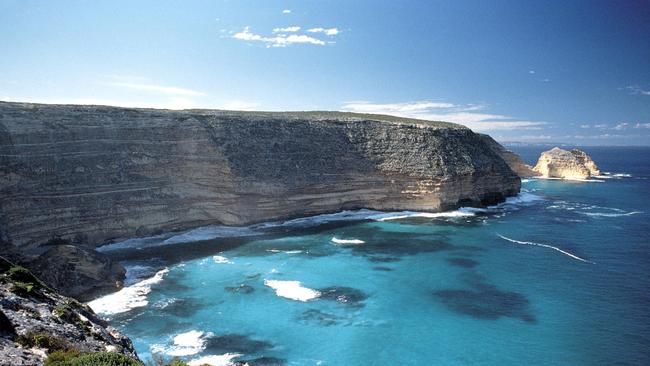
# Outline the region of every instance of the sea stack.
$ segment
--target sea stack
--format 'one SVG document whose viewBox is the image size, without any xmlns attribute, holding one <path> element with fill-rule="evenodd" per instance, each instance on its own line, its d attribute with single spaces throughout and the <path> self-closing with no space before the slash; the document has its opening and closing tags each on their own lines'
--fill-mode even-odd
<svg viewBox="0 0 650 366">
<path fill-rule="evenodd" d="M 543 177 L 548 178 L 558 178 L 570 180 L 578 180 L 587 179 L 591 177 L 600 175 L 600 171 L 590 156 L 583 151 L 578 149 L 573 149 L 569 151 L 556 147 L 542 153 L 536 165 L 533 169 Z"/>
</svg>

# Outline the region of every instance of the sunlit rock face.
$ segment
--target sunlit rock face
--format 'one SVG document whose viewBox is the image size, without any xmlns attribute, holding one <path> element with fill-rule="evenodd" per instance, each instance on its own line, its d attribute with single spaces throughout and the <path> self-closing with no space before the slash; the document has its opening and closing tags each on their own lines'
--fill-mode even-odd
<svg viewBox="0 0 650 366">
<path fill-rule="evenodd" d="M 576 149 L 568 151 L 556 147 L 548 151 L 542 153 L 534 169 L 538 173 L 547 178 L 557 178 L 577 180 L 590 178 L 592 176 L 597 176 L 601 173 L 591 158 L 583 151 Z"/>
<path fill-rule="evenodd" d="M 442 211 L 462 206 L 496 203 L 520 190 L 520 179 L 481 136 L 462 126 L 449 123 L 424 121 L 385 116 L 332 112 L 302 112 L 282 113 L 193 110 L 178 111 L 89 106 L 28 104 L 0 102 L 0 237 L 21 246 L 33 246 L 57 237 L 74 243 L 95 244 L 127 237 L 142 236 L 212 224 L 240 225 L 354 209 Z"/>
</svg>

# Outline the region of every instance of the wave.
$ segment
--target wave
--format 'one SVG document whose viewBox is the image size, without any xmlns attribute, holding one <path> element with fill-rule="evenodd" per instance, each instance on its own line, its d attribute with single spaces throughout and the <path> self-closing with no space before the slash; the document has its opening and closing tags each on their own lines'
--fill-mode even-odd
<svg viewBox="0 0 650 366">
<path fill-rule="evenodd" d="M 272 288 L 276 291 L 276 295 L 282 297 L 294 300 L 301 301 L 305 302 L 317 298 L 322 294 L 320 292 L 312 289 L 307 288 L 302 286 L 300 281 L 291 281 L 269 280 L 264 279 L 264 285 Z"/>
<path fill-rule="evenodd" d="M 632 212 L 620 213 L 611 213 L 591 212 L 578 212 L 581 214 L 593 217 L 618 217 L 629 216 L 644 213 L 640 211 L 630 211 Z"/>
<path fill-rule="evenodd" d="M 363 244 L 366 242 L 365 241 L 358 239 L 339 239 L 335 237 L 334 237 L 330 240 L 334 243 L 339 244 Z"/>
<path fill-rule="evenodd" d="M 151 286 L 161 282 L 166 274 L 170 271 L 166 268 L 159 271 L 152 277 L 123 288 L 116 292 L 91 301 L 87 303 L 95 313 L 103 315 L 112 315 L 129 311 L 132 309 L 148 305 L 147 295 L 151 292 Z"/>
<path fill-rule="evenodd" d="M 291 250 L 285 251 L 277 249 L 269 249 L 265 250 L 268 252 L 275 253 L 296 254 L 299 254 L 303 252 L 302 250 Z"/>
<path fill-rule="evenodd" d="M 513 205 L 527 204 L 536 201 L 543 200 L 543 198 L 528 192 L 521 192 L 516 196 L 507 198 L 505 202 L 497 205 L 484 208 L 462 207 L 456 210 L 443 212 L 428 212 L 406 211 L 385 212 L 367 209 L 353 210 L 346 210 L 336 213 L 318 215 L 279 222 L 271 222 L 242 227 L 234 227 L 219 225 L 201 227 L 178 234 L 164 234 L 143 238 L 134 238 L 111 244 L 106 244 L 96 249 L 101 252 L 107 252 L 125 249 L 140 249 L 152 247 L 213 239 L 223 237 L 237 237 L 263 235 L 275 228 L 284 227 L 296 228 L 317 226 L 328 223 L 340 221 L 362 221 L 366 220 L 377 221 L 387 221 L 408 218 L 462 218 L 474 216 L 478 213 L 490 212 L 492 210 L 506 208 Z"/>
<path fill-rule="evenodd" d="M 187 332 L 176 335 L 173 339 L 173 344 L 168 347 L 159 344 L 155 344 L 150 347 L 152 353 L 163 353 L 167 355 L 176 357 L 189 356 L 202 352 L 206 346 L 206 338 L 213 336 L 213 333 L 206 333 L 196 330 L 192 330 Z"/>
<path fill-rule="evenodd" d="M 563 250 L 557 247 L 546 244 L 531 242 L 525 241 L 521 241 L 509 238 L 497 233 L 498 236 L 503 239 L 517 244 L 528 245 L 543 247 L 555 250 L 574 259 L 587 263 L 595 264 L 595 262 L 590 261 L 577 256 L 573 254 Z"/>
<path fill-rule="evenodd" d="M 230 366 L 235 364 L 231 361 L 235 358 L 242 356 L 241 354 L 231 353 L 227 353 L 222 355 L 215 355 L 203 356 L 199 358 L 191 360 L 186 365 L 193 366 L 209 365 L 214 366 Z"/>
<path fill-rule="evenodd" d="M 226 257 L 218 255 L 215 255 L 212 257 L 215 263 L 224 264 L 232 264 L 234 263 L 226 258 Z"/>
<path fill-rule="evenodd" d="M 604 179 L 613 179 L 632 178 L 632 174 L 626 173 L 620 173 L 602 172 L 600 176 L 595 176 L 595 178 Z"/>
<path fill-rule="evenodd" d="M 605 182 L 604 180 L 588 178 L 583 178 L 585 179 L 579 178 L 567 178 L 547 177 L 539 177 L 536 179 L 549 180 L 559 180 L 571 182 L 592 182 L 601 183 Z M 599 178 L 596 176 L 594 176 L 594 178 Z"/>
</svg>

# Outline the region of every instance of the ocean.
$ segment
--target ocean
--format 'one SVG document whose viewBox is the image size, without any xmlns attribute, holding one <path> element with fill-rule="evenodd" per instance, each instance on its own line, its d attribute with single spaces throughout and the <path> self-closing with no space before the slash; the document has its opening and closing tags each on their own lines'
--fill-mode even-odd
<svg viewBox="0 0 650 366">
<path fill-rule="evenodd" d="M 650 148 L 585 147 L 605 174 L 587 183 L 532 179 L 523 181 L 521 194 L 498 206 L 480 210 L 464 209 L 441 214 L 385 213 L 364 210 L 246 228 L 207 227 L 174 236 L 132 240 L 102 249 L 117 259 L 127 259 L 129 287 L 90 303 L 91 307 L 133 340 L 140 358 L 150 360 L 153 354 L 221 365 L 239 361 L 259 365 L 650 365 Z M 531 164 L 547 147 L 509 146 Z"/>
</svg>

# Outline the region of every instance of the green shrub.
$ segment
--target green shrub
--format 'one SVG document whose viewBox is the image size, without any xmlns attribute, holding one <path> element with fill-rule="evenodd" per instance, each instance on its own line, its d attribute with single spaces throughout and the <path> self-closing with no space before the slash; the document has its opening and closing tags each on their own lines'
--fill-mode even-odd
<svg viewBox="0 0 650 366">
<path fill-rule="evenodd" d="M 41 332 L 29 332 L 25 334 L 17 337 L 16 342 L 24 347 L 29 348 L 33 347 L 42 348 L 46 348 L 50 352 L 69 350 L 70 346 L 67 341 L 47 333 Z"/>
<path fill-rule="evenodd" d="M 51 366 L 142 366 L 142 363 L 119 353 L 108 352 L 80 353 L 77 351 L 71 351 L 67 352 L 59 352 L 51 354 L 46 361 L 44 365 Z"/>
</svg>

